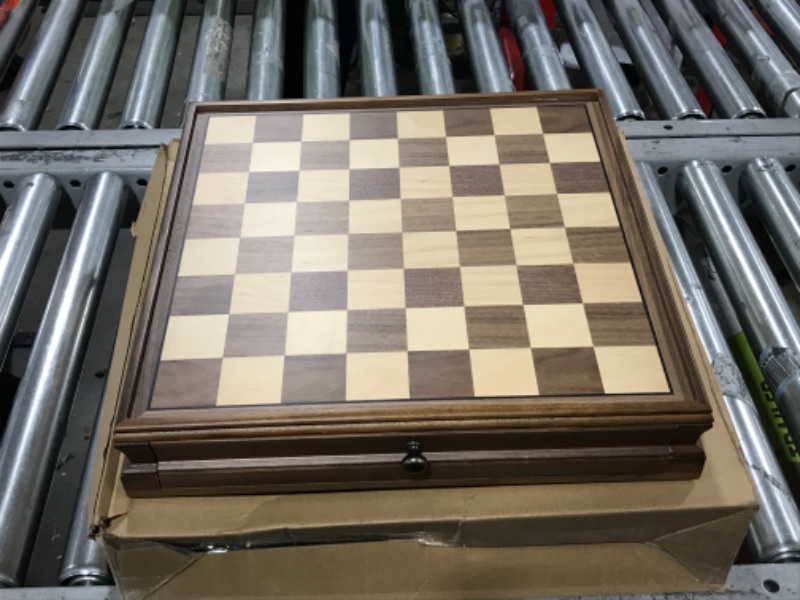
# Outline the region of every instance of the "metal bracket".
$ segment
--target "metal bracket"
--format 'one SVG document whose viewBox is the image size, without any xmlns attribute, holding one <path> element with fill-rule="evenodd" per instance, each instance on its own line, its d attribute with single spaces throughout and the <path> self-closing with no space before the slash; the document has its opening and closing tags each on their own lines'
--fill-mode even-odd
<svg viewBox="0 0 800 600">
<path fill-rule="evenodd" d="M 723 171 L 727 183 L 735 198 L 739 198 L 739 180 L 746 164 L 753 158 L 767 156 L 778 159 L 784 166 L 795 184 L 800 186 L 800 119 L 762 119 L 704 121 L 654 121 L 619 123 L 620 128 L 625 135 L 629 150 L 635 161 L 649 162 L 659 177 L 659 182 L 671 209 L 676 213 L 680 209 L 675 193 L 675 185 L 681 166 L 692 159 L 709 159 L 715 161 Z"/>
<path fill-rule="evenodd" d="M 9 204 L 15 196 L 15 190 L 24 177 L 39 172 L 45 172 L 57 179 L 76 208 L 87 180 L 97 172 L 110 171 L 118 174 L 124 179 L 139 201 L 141 201 L 159 148 L 180 136 L 180 129 L 127 130 L 123 134 L 115 130 L 89 131 L 43 131 L 19 133 L 9 132 L 0 136 L 0 193 Z"/>
</svg>

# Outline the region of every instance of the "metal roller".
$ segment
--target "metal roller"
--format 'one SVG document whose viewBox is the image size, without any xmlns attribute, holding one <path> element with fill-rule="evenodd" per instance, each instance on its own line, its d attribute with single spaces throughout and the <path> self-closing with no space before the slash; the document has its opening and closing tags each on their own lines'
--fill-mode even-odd
<svg viewBox="0 0 800 600">
<path fill-rule="evenodd" d="M 60 0 L 50 4 L 46 14 L 26 59 L 9 92 L 5 104 L 0 112 L 0 130 L 10 130 L 25 131 L 37 128 L 57 79 L 87 0 Z"/>
<path fill-rule="evenodd" d="M 749 161 L 741 178 L 741 189 L 752 202 L 770 237 L 796 285 L 800 285 L 800 192 L 793 184 L 779 160 L 767 157 L 761 157 Z"/>
<path fill-rule="evenodd" d="M 108 171 L 93 176 L 87 184 L 23 377 L 17 391 L 0 449 L 0 552 L 0 586 L 17 587 L 22 583 L 35 538 L 95 315 L 128 196 L 128 190 L 122 178 Z"/>
<path fill-rule="evenodd" d="M 515 32 L 526 68 L 527 73 L 531 80 L 534 87 L 539 90 L 558 90 L 571 89 L 571 85 L 560 54 L 550 33 L 547 22 L 541 8 L 538 0 L 505 0 L 504 5 Z"/>
<path fill-rule="evenodd" d="M 157 128 L 160 124 L 166 100 L 170 77 L 173 67 L 186 0 L 155 0 L 150 14 L 119 125 L 120 129 L 140 128 L 145 129 Z"/>
<path fill-rule="evenodd" d="M 707 160 L 694 160 L 684 165 L 678 179 L 677 190 L 690 207 L 748 339 L 792 436 L 800 440 L 800 329 L 775 279 L 725 182 L 721 171 L 714 162 Z"/>
<path fill-rule="evenodd" d="M 738 0 L 705 0 L 705 4 L 708 8 L 717 24 L 725 35 L 728 42 L 744 65 L 749 81 L 756 92 L 778 116 L 793 117 L 800 117 L 800 76 L 747 7 Z"/>
<path fill-rule="evenodd" d="M 104 552 L 99 543 L 89 537 L 89 512 L 93 459 L 97 452 L 98 438 L 98 425 L 102 411 L 101 406 L 96 417 L 79 490 L 59 574 L 59 584 L 67 586 L 113 585 L 114 581 Z"/>
<path fill-rule="evenodd" d="M 515 90 L 490 12 L 484 0 L 459 0 L 459 17 L 470 58 L 472 69 L 479 91 L 485 93 L 510 92 Z"/>
<path fill-rule="evenodd" d="M 436 0 L 406 0 L 407 13 L 411 28 L 411 35 L 414 51 L 417 74 L 421 93 L 427 95 L 455 94 L 455 87 L 450 63 L 439 18 Z"/>
<path fill-rule="evenodd" d="M 61 187 L 55 179 L 45 174 L 34 174 L 22 180 L 17 198 L 7 209 L 0 224 L 0 365 L 2 365 L 11 343 L 20 311 L 62 194 Z"/>
<path fill-rule="evenodd" d="M 2 79 L 9 66 L 23 35 L 29 24 L 37 7 L 38 2 L 23 2 L 13 11 L 10 14 L 4 25 L 0 29 L 0 80 Z"/>
<path fill-rule="evenodd" d="M 686 119 L 704 119 L 706 116 L 695 96 L 660 37 L 652 21 L 643 8 L 638 0 L 616 0 L 605 5 L 614 20 L 615 25 L 651 98 L 661 117 L 669 120 Z"/>
<path fill-rule="evenodd" d="M 728 56 L 690 0 L 652 0 L 655 5 L 709 97 L 716 112 L 723 118 L 744 118 L 765 117 L 766 114 L 753 93 L 740 75 Z"/>
<path fill-rule="evenodd" d="M 111 2 L 103 2 L 95 19 L 95 23 L 79 68 L 66 100 L 56 129 L 70 129 L 89 130 L 98 128 L 111 87 L 131 20 L 136 0 L 115 0 Z"/>
<path fill-rule="evenodd" d="M 235 0 L 205 0 L 201 22 L 198 32 L 190 79 L 186 96 L 186 103 L 195 102 L 218 101 L 224 99 L 233 33 L 233 27 L 235 11 Z"/>
<path fill-rule="evenodd" d="M 287 0 L 260 0 L 256 3 L 252 30 L 247 83 L 247 100 L 261 100 L 280 99 L 283 94 L 284 62 Z"/>
<path fill-rule="evenodd" d="M 800 65 L 800 7 L 795 0 L 752 0 L 753 4 L 779 40 L 786 51 L 794 60 L 796 65 Z"/>
<path fill-rule="evenodd" d="M 645 116 L 625 76 L 594 12 L 586 0 L 555 0 L 555 6 L 562 20 L 571 43 L 579 61 L 594 86 L 604 90 L 613 114 L 616 120 L 643 120 Z"/>
<path fill-rule="evenodd" d="M 340 62 L 337 27 L 338 20 L 335 0 L 307 0 L 306 13 L 304 87 L 304 94 L 306 98 L 331 98 L 340 96 L 341 92 L 340 73 Z"/>
<path fill-rule="evenodd" d="M 359 0 L 358 10 L 359 28 L 359 47 L 361 55 L 361 73 L 363 93 L 368 96 L 398 96 L 392 45 L 390 24 L 386 8 L 385 0 Z"/>
<path fill-rule="evenodd" d="M 759 508 L 748 530 L 747 545 L 753 559 L 759 562 L 783 562 L 800 560 L 800 513 L 760 420 L 759 414 L 715 317 L 714 313 L 652 169 L 647 163 L 636 163 L 644 191 L 649 198 L 654 217 L 671 260 L 673 269 L 702 344 L 722 389 L 724 399 L 754 485 L 759 503 Z"/>
</svg>

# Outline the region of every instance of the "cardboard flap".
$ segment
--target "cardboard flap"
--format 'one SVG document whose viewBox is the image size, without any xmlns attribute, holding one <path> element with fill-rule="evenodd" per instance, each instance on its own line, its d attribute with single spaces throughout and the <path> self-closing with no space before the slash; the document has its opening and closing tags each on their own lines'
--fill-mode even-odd
<svg viewBox="0 0 800 600">
<path fill-rule="evenodd" d="M 341 600 L 368 599 L 451 600 L 489 598 L 524 598 L 533 596 L 623 594 L 650 592 L 657 589 L 663 592 L 709 589 L 707 583 L 699 581 L 677 561 L 665 559 L 662 549 L 641 544 L 605 544 L 589 546 L 575 545 L 526 548 L 445 548 L 425 546 L 409 541 L 311 546 L 203 554 L 188 554 L 165 547 L 137 545 L 131 557 L 121 551 L 113 560 L 124 569 L 125 577 L 121 582 L 127 600 L 160 600 L 182 598 L 228 599 L 232 597 Z"/>
<path fill-rule="evenodd" d="M 123 552 L 114 537 L 104 539 L 104 547 L 118 586 L 126 600 L 143 600 L 157 593 L 176 577 L 188 569 L 203 557 L 203 553 L 187 551 L 159 543 L 145 542 L 125 543 Z"/>
<path fill-rule="evenodd" d="M 681 564 L 701 581 L 721 580 L 725 578 L 735 558 L 746 531 L 746 526 L 751 520 L 754 509 L 745 509 L 735 514 L 667 535 L 657 539 L 653 543 Z M 723 562 L 719 558 L 720 548 L 729 548 L 728 560 Z M 710 556 L 715 556 L 714 560 L 710 560 Z"/>
</svg>

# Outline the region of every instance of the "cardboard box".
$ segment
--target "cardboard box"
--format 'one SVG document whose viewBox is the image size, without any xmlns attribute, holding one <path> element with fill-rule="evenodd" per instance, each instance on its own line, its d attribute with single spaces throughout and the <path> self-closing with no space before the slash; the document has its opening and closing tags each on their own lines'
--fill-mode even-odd
<svg viewBox="0 0 800 600">
<path fill-rule="evenodd" d="M 233 597 L 298 598 L 513 598 L 563 594 L 657 593 L 722 589 L 755 508 L 754 493 L 719 394 L 713 407 L 715 424 L 702 438 L 708 461 L 699 480 L 607 483 L 283 495 L 128 499 L 119 481 L 122 456 L 109 445 L 133 325 L 153 251 L 154 239 L 178 147 L 175 143 L 160 152 L 135 231 L 138 239 L 107 389 L 95 477 L 93 520 L 96 534 L 107 550 L 118 584 L 126 598 L 229 598 Z"/>
</svg>

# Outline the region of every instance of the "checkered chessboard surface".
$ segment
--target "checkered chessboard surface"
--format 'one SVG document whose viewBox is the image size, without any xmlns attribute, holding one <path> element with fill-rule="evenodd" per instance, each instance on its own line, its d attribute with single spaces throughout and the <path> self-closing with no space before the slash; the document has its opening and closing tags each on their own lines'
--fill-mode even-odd
<svg viewBox="0 0 800 600">
<path fill-rule="evenodd" d="M 584 107 L 568 106 L 319 112 L 268 112 L 210 117 L 151 408 L 155 409 L 302 403 L 662 393 L 670 390 Z"/>
</svg>

